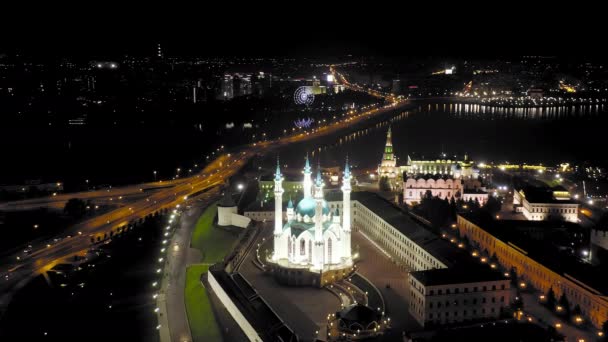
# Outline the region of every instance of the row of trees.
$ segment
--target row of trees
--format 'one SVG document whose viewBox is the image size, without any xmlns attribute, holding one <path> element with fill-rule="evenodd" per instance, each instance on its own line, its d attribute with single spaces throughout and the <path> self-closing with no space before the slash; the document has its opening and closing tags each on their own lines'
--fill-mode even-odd
<svg viewBox="0 0 608 342">
<path fill-rule="evenodd" d="M 78 219 L 84 217 L 87 213 L 87 208 L 93 208 L 93 203 L 89 200 L 86 202 L 80 199 L 76 198 L 72 198 L 67 201 L 64 207 L 64 213 L 73 218 Z"/>
<path fill-rule="evenodd" d="M 545 297 L 544 305 L 548 307 L 551 310 L 556 311 L 561 314 L 568 318 L 572 317 L 576 317 L 581 315 L 581 308 L 577 303 L 572 310 L 568 300 L 565 293 L 560 296 L 559 301 L 556 297 L 554 290 L 550 288 Z"/>
<path fill-rule="evenodd" d="M 456 200 L 454 196 L 448 200 L 447 198 L 441 199 L 432 195 L 432 191 L 428 190 L 422 197 L 421 202 L 416 208 L 419 213 L 431 222 L 434 227 L 439 227 L 446 226 L 456 221 L 456 213 L 465 211 L 472 212 L 482 211 L 493 216 L 501 210 L 501 201 L 491 196 L 483 207 L 476 198 L 475 200 L 470 199 L 466 202 L 460 197 Z"/>
<path fill-rule="evenodd" d="M 166 208 L 151 214 L 147 215 L 146 217 L 140 218 L 137 220 L 133 220 L 128 224 L 111 230 L 109 233 L 107 232 L 102 235 L 101 234 L 91 237 L 90 240 L 91 244 L 102 242 L 124 234 L 140 226 L 154 223 L 158 223 L 158 221 L 162 219 L 162 217 L 166 216 L 168 212 L 168 208 Z"/>
</svg>

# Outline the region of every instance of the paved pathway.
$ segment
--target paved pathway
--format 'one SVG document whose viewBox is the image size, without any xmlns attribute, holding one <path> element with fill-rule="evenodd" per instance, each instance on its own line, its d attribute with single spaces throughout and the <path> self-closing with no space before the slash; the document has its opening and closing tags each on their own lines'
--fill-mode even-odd
<svg viewBox="0 0 608 342">
<path fill-rule="evenodd" d="M 190 247 L 191 234 L 204 209 L 213 201 L 209 200 L 195 201 L 190 209 L 184 210 L 181 214 L 180 225 L 175 231 L 171 240 L 167 245 L 166 261 L 164 271 L 164 275 L 157 299 L 159 323 L 161 327 L 160 332 L 161 342 L 191 342 L 192 338 L 185 306 L 184 293 L 187 267 L 192 264 L 198 263 L 203 259 L 198 250 Z"/>
<path fill-rule="evenodd" d="M 365 237 L 362 233 L 354 232 L 352 235 L 352 246 L 359 246 L 360 259 L 357 263 L 359 272 L 373 283 L 380 291 L 384 299 L 388 316 L 391 318 L 392 325 L 392 329 L 385 334 L 380 340 L 385 341 L 392 341 L 399 340 L 402 336 L 403 331 L 420 329 L 420 326 L 409 313 L 408 309 L 409 303 L 409 287 L 407 281 L 407 271 L 402 269 L 391 261 L 384 252 L 379 249 L 375 244 Z M 385 287 L 388 284 L 390 288 Z"/>
<path fill-rule="evenodd" d="M 566 337 L 568 341 L 579 341 L 580 339 L 584 339 L 584 341 L 595 341 L 598 336 L 590 331 L 581 329 L 566 321 L 560 318 L 544 306 L 538 302 L 538 294 L 534 293 L 525 293 L 522 295 L 524 302 L 524 312 L 530 315 L 535 319 L 536 323 L 544 327 L 551 325 L 555 327 L 555 323 L 560 322 L 562 326 L 558 331 Z"/>
<path fill-rule="evenodd" d="M 300 336 L 301 341 L 311 341 L 318 336 L 324 336 L 327 322 L 328 313 L 334 313 L 340 309 L 340 301 L 336 296 L 327 290 L 311 287 L 291 287 L 278 284 L 274 278 L 262 273 L 252 262 L 255 257 L 255 249 L 252 249 L 243 263 L 239 271 L 252 285 L 259 294 L 286 323 Z M 272 232 L 270 223 L 266 223 L 267 232 Z M 261 233 L 260 238 L 269 236 Z"/>
</svg>

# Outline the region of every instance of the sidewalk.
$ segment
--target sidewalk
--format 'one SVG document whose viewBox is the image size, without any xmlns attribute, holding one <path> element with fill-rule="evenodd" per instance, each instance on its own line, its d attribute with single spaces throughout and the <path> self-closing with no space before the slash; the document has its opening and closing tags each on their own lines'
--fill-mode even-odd
<svg viewBox="0 0 608 342">
<path fill-rule="evenodd" d="M 164 266 L 162 283 L 157 298 L 158 316 L 160 327 L 160 342 L 188 342 L 192 341 L 192 337 L 185 307 L 184 297 L 185 279 L 186 269 L 188 265 L 201 261 L 201 256 L 198 250 L 190 248 L 190 241 L 192 230 L 203 210 L 207 205 L 203 203 L 181 213 L 180 226 L 176 229 L 170 242 L 167 244 L 165 255 L 167 259 Z"/>
<path fill-rule="evenodd" d="M 550 325 L 554 327 L 557 322 L 561 323 L 561 328 L 557 329 L 557 331 L 566 337 L 567 341 L 578 341 L 582 339 L 587 342 L 597 340 L 598 336 L 589 330 L 584 330 L 578 327 L 556 315 L 538 301 L 538 293 L 524 293 L 522 295 L 524 302 L 524 312 L 536 318 L 535 323 L 545 327 L 545 328 Z"/>
</svg>

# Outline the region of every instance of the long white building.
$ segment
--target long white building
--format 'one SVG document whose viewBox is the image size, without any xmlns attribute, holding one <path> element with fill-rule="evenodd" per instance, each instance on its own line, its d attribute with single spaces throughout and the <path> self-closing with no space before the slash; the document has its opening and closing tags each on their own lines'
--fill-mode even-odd
<svg viewBox="0 0 608 342">
<path fill-rule="evenodd" d="M 578 203 L 571 200 L 569 192 L 562 188 L 551 189 L 545 188 L 527 187 L 514 191 L 513 196 L 513 203 L 516 211 L 521 213 L 529 220 L 539 221 L 555 219 L 578 223 Z"/>
</svg>

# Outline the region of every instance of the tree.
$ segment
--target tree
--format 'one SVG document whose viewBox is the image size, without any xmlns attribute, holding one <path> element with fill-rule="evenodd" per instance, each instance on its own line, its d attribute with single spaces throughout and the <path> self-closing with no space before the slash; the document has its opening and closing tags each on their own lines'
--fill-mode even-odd
<svg viewBox="0 0 608 342">
<path fill-rule="evenodd" d="M 582 312 L 580 306 L 581 305 L 576 304 L 572 311 L 572 315 L 575 316 L 580 316 Z"/>
<path fill-rule="evenodd" d="M 546 304 L 549 308 L 553 310 L 555 308 L 556 302 L 556 298 L 554 290 L 553 291 L 552 286 L 548 291 L 546 297 Z"/>
<path fill-rule="evenodd" d="M 492 215 L 493 216 L 498 213 L 501 209 L 501 202 L 493 196 L 489 196 L 489 197 L 484 207 L 486 211 Z"/>
<path fill-rule="evenodd" d="M 607 336 L 608 334 L 608 320 L 606 321 L 602 324 L 602 330 L 605 336 Z"/>
<path fill-rule="evenodd" d="M 565 293 L 561 295 L 561 296 L 558 303 L 561 308 L 562 306 L 563 311 L 566 316 L 569 316 L 570 312 L 570 310 L 569 301 L 568 301 L 566 296 Z"/>
<path fill-rule="evenodd" d="M 83 217 L 86 213 L 86 203 L 83 201 L 77 198 L 71 198 L 73 199 L 69 199 L 65 205 L 64 209 L 64 213 L 74 218 L 79 218 Z"/>
<path fill-rule="evenodd" d="M 379 183 L 379 189 L 382 191 L 390 191 L 391 189 L 388 177 L 384 176 L 380 178 Z"/>
<path fill-rule="evenodd" d="M 462 240 L 462 241 L 465 246 L 466 247 L 470 246 L 470 242 L 467 236 L 465 235 Z"/>
<path fill-rule="evenodd" d="M 518 277 L 516 269 L 513 267 L 512 266 L 509 272 L 510 273 L 510 277 L 512 284 L 516 285 L 517 283 Z"/>
<path fill-rule="evenodd" d="M 457 217 L 457 207 L 456 202 L 454 197 L 451 197 L 450 204 L 450 215 L 452 220 L 455 221 L 456 221 Z"/>
<path fill-rule="evenodd" d="M 476 197 L 473 203 L 473 208 L 474 210 L 478 210 L 481 206 L 479 201 Z"/>
</svg>

